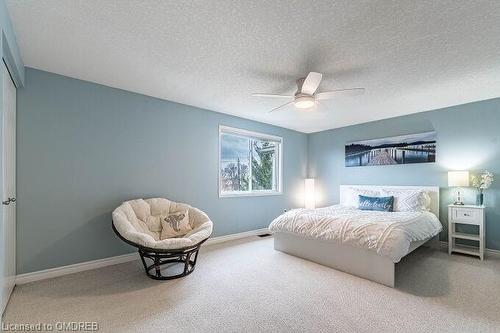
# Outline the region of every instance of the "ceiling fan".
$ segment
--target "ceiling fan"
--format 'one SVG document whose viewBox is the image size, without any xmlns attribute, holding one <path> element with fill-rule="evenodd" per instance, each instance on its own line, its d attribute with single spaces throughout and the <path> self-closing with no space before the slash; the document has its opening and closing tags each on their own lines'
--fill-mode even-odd
<svg viewBox="0 0 500 333">
<path fill-rule="evenodd" d="M 322 73 L 310 72 L 307 77 L 296 80 L 298 89 L 294 95 L 281 95 L 273 94 L 253 93 L 252 96 L 257 97 L 284 98 L 294 99 L 269 111 L 272 112 L 286 107 L 291 104 L 300 109 L 304 109 L 312 107 L 321 100 L 331 99 L 343 95 L 360 95 L 364 93 L 365 89 L 363 88 L 357 88 L 341 89 L 323 92 L 316 92 L 322 79 Z"/>
</svg>

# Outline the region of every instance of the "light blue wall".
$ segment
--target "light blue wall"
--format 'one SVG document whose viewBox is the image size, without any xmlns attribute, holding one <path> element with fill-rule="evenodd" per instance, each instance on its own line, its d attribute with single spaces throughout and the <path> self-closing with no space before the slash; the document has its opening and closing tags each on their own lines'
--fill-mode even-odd
<svg viewBox="0 0 500 333">
<path fill-rule="evenodd" d="M 286 208 L 296 207 L 301 204 L 299 196 L 307 169 L 307 135 L 294 131 L 128 92 L 41 71 L 27 68 L 25 88 L 18 90 L 18 233 L 17 241 L 19 274 L 132 252 L 135 250 L 117 239 L 111 228 L 111 211 L 123 201 L 141 197 L 165 197 L 175 201 L 186 202 L 205 211 L 214 222 L 214 236 L 236 233 L 265 227 Z M 218 128 L 219 124 L 283 136 L 283 195 L 258 197 L 218 198 Z"/>
<path fill-rule="evenodd" d="M 485 203 L 487 207 L 487 248 L 500 249 L 500 98 L 410 115 L 310 134 L 308 140 L 308 176 L 317 178 L 318 198 L 320 205 L 339 203 L 339 184 L 408 185 L 436 185 L 441 187 L 441 219 L 446 225 L 447 217 L 447 206 L 452 200 L 452 192 L 447 187 L 447 170 L 462 170 L 480 171 L 486 168 L 495 174 L 497 178 L 492 188 L 485 193 Z M 422 132 L 437 130 L 437 159 L 435 163 L 398 165 L 390 166 L 352 167 L 347 169 L 344 165 L 344 143 L 360 140 Z M 467 190 L 466 203 L 475 203 L 475 193 L 471 190 Z M 446 239 L 446 231 L 441 238 Z"/>
</svg>

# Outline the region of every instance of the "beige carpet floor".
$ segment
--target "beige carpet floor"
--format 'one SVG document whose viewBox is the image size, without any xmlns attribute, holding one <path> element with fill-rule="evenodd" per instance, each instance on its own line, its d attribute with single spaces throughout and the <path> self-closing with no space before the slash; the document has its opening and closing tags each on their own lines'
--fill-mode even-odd
<svg viewBox="0 0 500 333">
<path fill-rule="evenodd" d="M 146 277 L 139 261 L 127 263 L 24 285 L 16 287 L 5 315 L 5 323 L 54 323 L 60 321 L 97 321 L 101 332 L 441 332 L 500 332 L 500 259 L 490 258 L 481 263 L 478 259 L 457 255 L 449 256 L 444 252 L 421 248 L 408 256 L 397 267 L 397 287 L 393 289 L 288 255 L 273 250 L 273 239 L 252 237 L 245 239 L 205 247 L 200 254 L 198 266 L 193 274 L 183 279 L 164 282 L 155 281 Z"/>
</svg>

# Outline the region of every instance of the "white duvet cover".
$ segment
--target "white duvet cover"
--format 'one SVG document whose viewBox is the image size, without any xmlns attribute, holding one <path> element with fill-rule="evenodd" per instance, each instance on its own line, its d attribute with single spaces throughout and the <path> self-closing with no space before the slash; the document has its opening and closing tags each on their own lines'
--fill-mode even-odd
<svg viewBox="0 0 500 333">
<path fill-rule="evenodd" d="M 338 205 L 316 209 L 296 209 L 285 213 L 275 219 L 269 226 L 270 232 L 286 232 L 309 238 L 335 241 L 376 252 L 377 254 L 388 257 L 395 263 L 408 253 L 411 242 L 426 240 L 438 234 L 442 229 L 442 225 L 436 216 L 429 212 L 392 212 L 362 211 L 355 208 Z"/>
</svg>

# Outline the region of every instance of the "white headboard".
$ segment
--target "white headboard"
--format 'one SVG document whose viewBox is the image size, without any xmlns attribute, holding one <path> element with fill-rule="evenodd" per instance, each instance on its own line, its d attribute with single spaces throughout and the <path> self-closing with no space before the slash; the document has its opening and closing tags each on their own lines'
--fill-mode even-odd
<svg viewBox="0 0 500 333">
<path fill-rule="evenodd" d="M 401 190 L 403 189 L 420 190 L 418 189 L 428 191 L 429 195 L 431 199 L 430 210 L 433 213 L 439 218 L 439 186 L 395 186 L 373 185 L 340 185 L 340 204 L 344 203 L 348 200 L 347 197 L 351 193 L 348 189 L 352 188 L 366 190 L 373 190 L 378 191 L 384 189 L 397 189 Z"/>
</svg>

